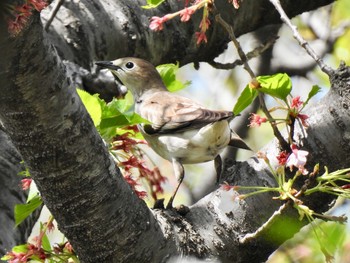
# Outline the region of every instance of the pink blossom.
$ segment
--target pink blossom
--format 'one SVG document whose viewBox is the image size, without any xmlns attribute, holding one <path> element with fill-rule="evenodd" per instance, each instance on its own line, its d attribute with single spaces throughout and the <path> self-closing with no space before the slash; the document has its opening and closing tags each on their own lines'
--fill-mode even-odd
<svg viewBox="0 0 350 263">
<path fill-rule="evenodd" d="M 262 159 L 267 163 L 269 163 L 270 162 L 268 157 L 266 153 L 267 152 L 259 151 L 258 151 L 256 155 L 258 157 L 256 158 Z"/>
<path fill-rule="evenodd" d="M 226 181 L 225 183 L 221 185 L 221 188 L 225 191 L 231 191 L 229 190 L 233 189 L 234 186 L 229 185 Z"/>
<path fill-rule="evenodd" d="M 184 8 L 180 13 L 181 20 L 182 22 L 186 22 L 190 20 L 192 14 L 195 12 L 194 9 L 186 8 Z"/>
<path fill-rule="evenodd" d="M 15 11 L 16 11 L 21 15 L 25 15 L 23 16 L 29 17 L 31 14 L 32 8 L 31 6 L 27 4 L 22 4 L 24 5 L 20 5 L 15 7 Z"/>
<path fill-rule="evenodd" d="M 210 24 L 210 20 L 206 17 L 207 18 L 203 18 L 200 23 L 199 27 L 199 29 L 200 27 L 203 32 L 207 30 L 208 27 L 209 29 Z"/>
<path fill-rule="evenodd" d="M 294 97 L 292 100 L 290 107 L 293 109 L 297 110 L 303 105 L 303 101 L 300 100 L 300 96 L 296 96 L 298 97 Z"/>
<path fill-rule="evenodd" d="M 306 175 L 308 172 L 304 167 L 307 161 L 307 160 L 306 156 L 310 153 L 308 152 L 303 150 L 299 150 L 296 145 L 293 144 L 291 147 L 292 151 L 287 160 L 286 165 L 288 167 L 292 170 L 293 167 L 295 167 L 304 175 Z"/>
<path fill-rule="evenodd" d="M 192 3 L 192 0 L 185 0 L 185 4 L 183 5 L 188 6 L 191 1 Z"/>
<path fill-rule="evenodd" d="M 30 179 L 25 178 L 27 179 L 23 179 L 21 180 L 22 186 L 22 190 L 26 190 L 29 189 L 32 181 L 32 179 L 28 178 Z"/>
<path fill-rule="evenodd" d="M 139 185 L 135 179 L 131 177 L 131 174 L 128 174 L 125 176 L 124 177 L 126 181 L 134 191 L 137 196 L 141 199 L 145 198 L 147 195 L 148 194 L 144 191 L 140 191 L 135 187 Z"/>
<path fill-rule="evenodd" d="M 27 262 L 28 258 L 26 254 L 24 253 L 17 253 L 13 251 L 9 252 L 5 255 L 9 257 L 8 262 L 11 263 L 18 263 Z"/>
<path fill-rule="evenodd" d="M 279 165 L 280 165 L 284 166 L 286 163 L 289 156 L 289 154 L 285 151 L 281 151 L 283 152 L 279 152 L 281 153 L 276 157 L 279 163 Z"/>
<path fill-rule="evenodd" d="M 54 232 L 53 231 L 55 228 L 55 226 L 52 220 L 51 220 L 47 223 L 46 223 L 48 231 L 50 232 Z"/>
<path fill-rule="evenodd" d="M 205 33 L 203 32 L 195 32 L 195 35 L 197 39 L 197 45 L 201 44 L 203 42 L 207 43 L 207 38 Z"/>
<path fill-rule="evenodd" d="M 308 127 L 309 126 L 306 120 L 309 118 L 308 115 L 304 114 L 298 114 L 297 117 L 301 121 L 303 126 L 306 127 Z"/>
<path fill-rule="evenodd" d="M 240 7 L 239 2 L 239 0 L 229 0 L 229 4 L 231 1 L 235 9 L 238 9 Z"/>
<path fill-rule="evenodd" d="M 64 246 L 64 247 L 69 253 L 73 253 L 73 248 L 71 244 L 69 243 L 71 242 L 66 242 Z"/>
<path fill-rule="evenodd" d="M 239 0 L 234 0 L 232 1 L 235 9 L 238 9 L 240 7 L 239 2 Z"/>
<path fill-rule="evenodd" d="M 130 137 L 133 135 L 129 132 L 127 132 L 121 135 L 118 135 L 113 138 L 113 144 L 112 149 L 115 150 L 122 150 L 127 153 L 132 152 L 132 150 L 134 150 L 137 144 L 146 144 L 148 143 L 144 140 L 136 140 Z"/>
<path fill-rule="evenodd" d="M 47 2 L 44 0 L 28 0 L 29 3 L 34 6 L 35 9 L 39 12 L 47 6 Z"/>
<path fill-rule="evenodd" d="M 159 31 L 163 30 L 163 23 L 167 21 L 168 21 L 168 17 L 166 16 L 161 17 L 155 16 L 153 16 L 150 23 L 149 28 L 154 31 Z"/>
<path fill-rule="evenodd" d="M 294 118 L 299 118 L 302 122 L 302 123 L 306 128 L 307 126 L 307 125 L 305 121 L 308 117 L 307 115 L 299 114 L 299 113 L 302 109 L 304 102 L 300 100 L 300 96 L 297 96 L 292 99 L 290 106 L 289 115 L 293 117 Z"/>
<path fill-rule="evenodd" d="M 7 22 L 8 26 L 8 30 L 11 35 L 14 36 L 16 35 L 22 30 L 23 26 L 24 25 L 22 25 L 16 21 L 12 20 L 8 20 Z"/>
<path fill-rule="evenodd" d="M 267 118 L 266 117 L 262 117 L 256 114 L 252 113 L 249 119 L 250 119 L 250 122 L 249 127 L 260 127 L 263 122 L 264 124 L 267 120 Z"/>
</svg>

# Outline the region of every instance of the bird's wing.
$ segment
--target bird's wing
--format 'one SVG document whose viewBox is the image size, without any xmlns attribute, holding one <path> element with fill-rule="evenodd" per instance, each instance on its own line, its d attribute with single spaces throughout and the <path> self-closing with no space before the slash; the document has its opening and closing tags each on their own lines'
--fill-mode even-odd
<svg viewBox="0 0 350 263">
<path fill-rule="evenodd" d="M 190 129 L 200 128 L 210 123 L 224 119 L 232 118 L 234 116 L 232 112 L 228 111 L 214 111 L 203 108 L 202 106 L 187 98 L 166 92 L 159 92 L 143 101 L 139 112 L 142 117 L 150 121 L 152 124 L 148 125 L 144 125 L 145 132 L 151 134 L 160 133 L 164 134 L 178 132 Z"/>
</svg>

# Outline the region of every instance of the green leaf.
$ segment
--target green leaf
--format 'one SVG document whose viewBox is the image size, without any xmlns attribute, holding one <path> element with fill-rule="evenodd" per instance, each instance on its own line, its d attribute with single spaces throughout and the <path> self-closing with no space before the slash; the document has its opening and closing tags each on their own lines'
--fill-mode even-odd
<svg viewBox="0 0 350 263">
<path fill-rule="evenodd" d="M 286 101 L 287 96 L 289 95 L 292 89 L 292 83 L 289 76 L 285 73 L 279 73 L 274 75 L 268 76 L 261 76 L 257 77 L 257 80 L 260 84 L 259 92 L 263 92 L 264 93 L 283 100 Z"/>
<path fill-rule="evenodd" d="M 30 185 L 29 192 L 27 198 L 27 203 L 31 201 L 34 198 L 39 195 L 39 192 L 35 183 L 33 179 Z"/>
<path fill-rule="evenodd" d="M 186 87 L 192 83 L 188 81 L 184 83 L 176 79 L 176 75 L 179 68 L 179 64 L 164 64 L 162 65 L 157 66 L 157 69 L 162 78 L 163 81 L 168 90 L 172 92 L 180 90 Z"/>
<path fill-rule="evenodd" d="M 42 248 L 47 251 L 51 251 L 52 250 L 50 242 L 47 235 L 46 236 L 46 232 L 43 236 L 42 241 Z"/>
<path fill-rule="evenodd" d="M 15 226 L 17 226 L 22 222 L 34 211 L 39 207 L 41 206 L 42 202 L 41 198 L 38 194 L 38 196 L 34 198 L 32 198 L 30 202 L 26 204 L 20 204 L 16 205 L 14 210 L 15 222 Z"/>
<path fill-rule="evenodd" d="M 101 99 L 99 99 L 97 93 L 96 95 L 92 95 L 85 91 L 80 89 L 77 89 L 78 94 L 87 110 L 93 121 L 95 126 L 98 126 L 101 120 L 101 117 L 102 113 L 100 103 Z"/>
<path fill-rule="evenodd" d="M 325 230 L 327 234 L 324 238 L 324 241 L 331 253 L 335 253 L 337 249 L 339 249 L 344 243 L 346 236 L 346 226 L 335 222 L 330 222 L 327 224 L 326 230 Z"/>
<path fill-rule="evenodd" d="M 23 245 L 19 245 L 12 248 L 12 251 L 18 253 L 26 253 L 28 251 L 28 247 L 27 244 L 21 244 Z"/>
<path fill-rule="evenodd" d="M 314 85 L 308 95 L 308 97 L 306 101 L 304 102 L 304 106 L 308 104 L 309 100 L 317 94 L 321 89 L 318 85 Z"/>
<path fill-rule="evenodd" d="M 130 124 L 129 125 L 141 124 L 141 123 L 145 124 L 149 124 L 152 123 L 147 120 L 143 118 L 139 115 L 137 113 L 133 113 L 131 114 L 127 114 L 125 115 L 129 121 Z"/>
<path fill-rule="evenodd" d="M 120 114 L 120 115 L 114 117 L 108 118 L 103 118 L 99 126 L 99 129 L 105 129 L 115 127 L 113 128 L 122 127 L 128 125 L 129 125 L 129 120 L 124 115 Z"/>
<path fill-rule="evenodd" d="M 143 6 L 142 7 L 142 8 L 147 9 L 155 8 L 156 7 L 165 1 L 166 0 L 147 0 L 147 5 Z"/>
<path fill-rule="evenodd" d="M 0 258 L 2 261 L 8 261 L 14 257 L 11 255 L 5 255 Z"/>
<path fill-rule="evenodd" d="M 191 81 L 187 81 L 184 83 L 178 80 L 176 80 L 172 82 L 168 85 L 167 84 L 167 89 L 171 92 L 173 92 L 183 89 L 191 84 Z"/>
<path fill-rule="evenodd" d="M 150 122 L 145 119 L 144 119 L 137 114 L 135 113 L 129 113 L 131 114 L 125 113 L 127 114 L 121 114 L 118 116 L 113 117 L 109 118 L 102 119 L 102 120 L 99 127 L 101 129 L 105 129 L 114 127 L 115 128 L 120 128 L 125 126 L 138 124 L 143 123 L 148 123 Z"/>
<path fill-rule="evenodd" d="M 150 122 L 142 118 L 137 114 L 132 111 L 133 100 L 132 96 L 130 92 L 128 92 L 124 99 L 114 99 L 107 104 L 102 100 L 99 101 L 102 110 L 102 114 L 100 123 L 97 128 L 99 132 L 104 139 L 108 141 L 112 138 L 117 134 L 117 128 L 121 128 L 126 126 L 138 124 L 143 123 L 148 123 Z"/>
<path fill-rule="evenodd" d="M 22 253 L 26 254 L 28 250 L 28 248 L 27 244 L 21 244 L 23 245 L 19 245 L 12 248 L 12 251 L 16 253 Z M 12 257 L 11 255 L 4 255 L 4 256 L 0 258 L 2 260 L 7 261 L 13 258 Z"/>
<path fill-rule="evenodd" d="M 25 167 L 25 165 L 24 161 L 21 161 L 20 163 L 23 167 L 24 165 L 24 170 L 19 172 L 18 175 L 21 176 L 26 177 L 30 177 L 30 173 L 27 167 Z"/>
<path fill-rule="evenodd" d="M 236 103 L 233 109 L 233 113 L 236 115 L 238 115 L 240 113 L 251 104 L 253 100 L 257 97 L 258 93 L 256 89 L 255 88 L 251 88 L 248 84 L 244 89 L 241 94 Z"/>
</svg>

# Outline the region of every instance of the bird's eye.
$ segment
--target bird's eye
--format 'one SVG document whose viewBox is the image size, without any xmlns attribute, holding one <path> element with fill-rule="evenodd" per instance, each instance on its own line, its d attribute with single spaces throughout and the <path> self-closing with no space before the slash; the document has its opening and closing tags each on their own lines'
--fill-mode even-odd
<svg viewBox="0 0 350 263">
<path fill-rule="evenodd" d="M 134 63 L 132 62 L 128 62 L 125 64 L 126 68 L 131 69 L 134 67 Z"/>
</svg>

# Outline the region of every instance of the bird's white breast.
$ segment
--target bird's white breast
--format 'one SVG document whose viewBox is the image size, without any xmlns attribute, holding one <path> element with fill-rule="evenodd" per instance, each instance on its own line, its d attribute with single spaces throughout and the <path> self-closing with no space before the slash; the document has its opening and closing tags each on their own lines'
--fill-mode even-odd
<svg viewBox="0 0 350 263">
<path fill-rule="evenodd" d="M 228 144 L 230 140 L 230 135 L 231 131 L 227 120 L 222 120 L 202 127 L 204 128 L 185 131 L 180 133 L 156 135 L 143 134 L 149 144 L 159 155 L 168 160 L 172 160 L 174 158 L 185 164 L 206 162 L 214 159 Z"/>
</svg>

